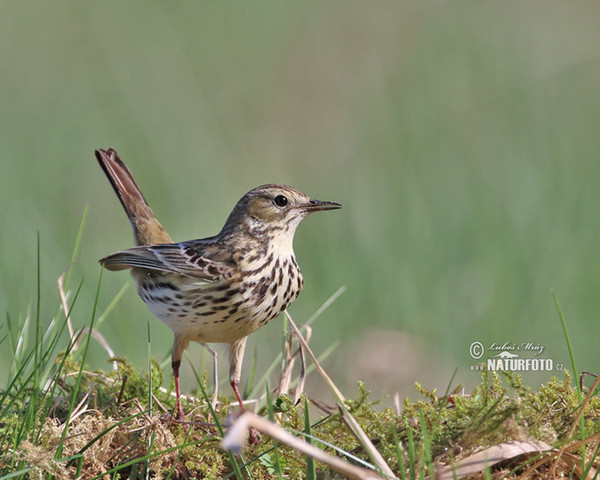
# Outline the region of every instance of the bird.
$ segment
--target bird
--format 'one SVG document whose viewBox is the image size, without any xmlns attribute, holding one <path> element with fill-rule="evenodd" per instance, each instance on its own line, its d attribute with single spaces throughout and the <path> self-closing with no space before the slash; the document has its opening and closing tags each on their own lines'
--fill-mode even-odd
<svg viewBox="0 0 600 480">
<path fill-rule="evenodd" d="M 207 344 L 212 343 L 227 344 L 229 356 L 229 381 L 242 411 L 244 407 L 239 388 L 244 350 L 248 336 L 280 315 L 297 297 L 303 287 L 303 277 L 293 250 L 294 233 L 301 221 L 314 212 L 339 209 L 341 204 L 330 201 L 318 201 L 288 185 L 266 184 L 252 189 L 237 202 L 219 233 L 211 237 L 175 243 L 156 217 L 128 169 L 113 148 L 95 150 L 95 156 L 117 195 L 130 221 L 136 246 L 115 252 L 100 259 L 100 264 L 109 271 L 130 270 L 138 293 L 151 312 L 172 330 L 174 337 L 171 359 L 176 394 L 175 419 L 185 421 L 181 400 L 179 373 L 183 352 L 191 342 L 197 342 L 208 348 L 216 361 L 216 354 Z"/>
</svg>

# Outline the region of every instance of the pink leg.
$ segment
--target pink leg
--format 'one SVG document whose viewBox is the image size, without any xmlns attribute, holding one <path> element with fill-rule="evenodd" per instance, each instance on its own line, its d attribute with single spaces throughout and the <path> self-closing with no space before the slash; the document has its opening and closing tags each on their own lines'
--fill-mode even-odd
<svg viewBox="0 0 600 480">
<path fill-rule="evenodd" d="M 260 433 L 255 429 L 252 426 L 249 430 L 249 445 L 254 446 L 258 444 L 261 438 Z M 231 380 L 231 386 L 236 396 L 240 406 L 242 413 L 247 410 L 245 408 L 239 392 L 238 385 L 239 382 L 235 380 Z"/>
<path fill-rule="evenodd" d="M 247 337 L 245 337 L 230 344 L 229 348 L 230 364 L 230 383 L 232 388 L 239 403 L 241 411 L 244 412 L 245 408 L 238 388 L 241 372 L 242 361 Z M 253 428 L 249 428 L 249 441 L 250 445 L 256 445 L 260 440 L 260 434 Z"/>
<path fill-rule="evenodd" d="M 179 370 L 181 362 L 180 361 L 176 361 L 172 363 L 173 374 L 175 382 L 176 398 L 176 409 L 177 413 L 176 416 L 176 420 L 181 421 L 185 421 L 185 416 L 181 405 L 180 394 L 179 374 Z"/>
<path fill-rule="evenodd" d="M 235 395 L 242 410 L 245 411 L 245 408 L 238 389 L 238 384 L 239 382 L 235 380 L 231 380 L 231 382 L 230 383 Z"/>
</svg>

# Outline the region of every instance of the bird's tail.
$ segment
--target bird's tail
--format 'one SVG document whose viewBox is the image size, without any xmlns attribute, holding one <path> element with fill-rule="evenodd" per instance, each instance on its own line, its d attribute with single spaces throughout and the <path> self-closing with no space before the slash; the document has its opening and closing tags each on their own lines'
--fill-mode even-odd
<svg viewBox="0 0 600 480">
<path fill-rule="evenodd" d="M 110 148 L 106 150 L 99 149 L 94 152 L 99 163 L 112 185 L 132 225 L 136 246 L 149 245 L 167 243 L 172 243 L 171 238 L 156 218 L 128 169 L 121 160 L 114 149 Z"/>
</svg>

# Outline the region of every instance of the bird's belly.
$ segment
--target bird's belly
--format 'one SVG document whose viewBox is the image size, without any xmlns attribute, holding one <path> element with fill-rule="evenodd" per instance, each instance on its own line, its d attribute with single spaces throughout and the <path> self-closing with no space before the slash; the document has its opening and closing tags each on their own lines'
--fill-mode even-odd
<svg viewBox="0 0 600 480">
<path fill-rule="evenodd" d="M 230 343 L 246 336 L 257 329 L 252 327 L 254 322 L 249 322 L 242 319 L 237 322 L 222 312 L 211 312 L 207 315 L 200 316 L 196 313 L 183 312 L 179 314 L 174 315 L 170 312 L 165 312 L 154 308 L 149 304 L 148 306 L 152 313 L 162 321 L 176 334 L 184 335 L 194 341 L 202 343 Z"/>
<path fill-rule="evenodd" d="M 160 303 L 147 302 L 148 307 L 152 313 L 167 325 L 174 333 L 188 336 L 192 340 L 204 343 L 231 343 L 252 333 L 279 315 L 287 307 L 286 303 L 270 309 L 268 305 L 257 305 L 250 303 L 242 302 L 235 313 L 230 313 L 230 308 L 221 310 L 214 310 L 210 306 L 191 310 L 186 307 L 172 304 L 168 306 Z M 216 305 L 217 308 L 225 305 Z"/>
<path fill-rule="evenodd" d="M 204 343 L 231 343 L 252 333 L 279 315 L 297 296 L 302 286 L 302 280 L 300 272 L 294 268 L 293 274 L 281 269 L 273 269 L 272 273 L 265 275 L 247 275 L 219 284 L 197 286 L 193 284 L 170 282 L 138 282 L 138 292 L 152 313 L 162 321 L 176 334 L 184 335 L 193 341 Z"/>
</svg>

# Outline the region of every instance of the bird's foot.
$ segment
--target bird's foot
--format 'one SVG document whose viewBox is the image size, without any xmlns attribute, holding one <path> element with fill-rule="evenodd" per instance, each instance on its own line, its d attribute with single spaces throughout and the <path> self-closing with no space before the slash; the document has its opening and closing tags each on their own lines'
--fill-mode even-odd
<svg viewBox="0 0 600 480">
<path fill-rule="evenodd" d="M 175 424 L 176 423 L 187 423 L 184 415 L 179 413 L 175 415 L 170 413 L 164 413 L 160 418 L 161 421 L 168 424 L 169 423 Z"/>
<path fill-rule="evenodd" d="M 249 434 L 248 441 L 250 446 L 256 446 L 260 441 L 262 437 L 262 436 L 259 431 L 254 428 L 255 427 L 250 427 L 249 430 Z"/>
<path fill-rule="evenodd" d="M 163 414 L 160 418 L 161 421 L 166 424 L 181 424 L 186 429 L 190 427 L 187 421 L 181 405 L 177 402 L 176 409 L 176 414 L 167 413 Z"/>
<path fill-rule="evenodd" d="M 185 416 L 181 407 L 181 405 L 178 405 L 177 412 L 175 419 L 178 422 L 185 422 L 186 420 Z"/>
</svg>

